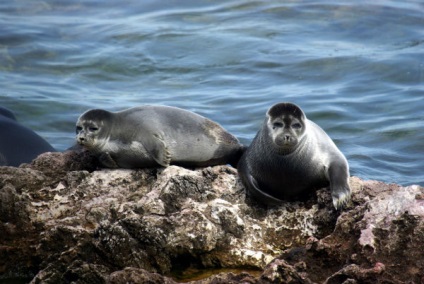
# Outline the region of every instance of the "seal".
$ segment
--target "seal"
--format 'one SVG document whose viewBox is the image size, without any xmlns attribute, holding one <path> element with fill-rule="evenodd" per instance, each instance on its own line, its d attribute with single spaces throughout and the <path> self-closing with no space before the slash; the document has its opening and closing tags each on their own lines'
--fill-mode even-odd
<svg viewBox="0 0 424 284">
<path fill-rule="evenodd" d="M 0 166 L 12 166 L 16 167 L 23 163 L 28 163 L 30 162 L 39 155 L 45 152 L 55 152 L 56 150 L 46 141 L 32 130 L 22 125 L 16 121 L 16 118 L 12 111 L 3 107 L 0 107 Z"/>
<path fill-rule="evenodd" d="M 204 117 L 189 111 L 174 107 L 146 105 L 117 112 L 111 112 L 100 109 L 89 110 L 81 115 L 76 124 L 76 142 L 98 157 L 101 165 L 110 168 L 137 168 L 166 167 L 172 164 L 188 167 L 209 166 L 221 164 L 230 164 L 235 167 L 245 148 L 236 138 L 225 130 L 218 124 Z"/>
<path fill-rule="evenodd" d="M 350 188 L 348 183 L 349 175 L 349 168 L 347 160 L 324 130 L 307 118 L 304 113 L 297 105 L 290 103 L 277 103 L 267 111 L 266 117 L 260 129 L 250 145 L 242 156 L 238 165 L 238 170 L 241 180 L 249 194 L 266 204 L 273 205 L 281 204 L 282 200 L 293 200 L 307 195 L 317 189 L 330 186 L 334 208 L 338 209 L 344 206 L 350 199 Z"/>
<path fill-rule="evenodd" d="M 13 112 L 10 110 L 6 108 L 0 106 L 0 116 L 2 116 L 16 121 L 17 120 Z"/>
</svg>

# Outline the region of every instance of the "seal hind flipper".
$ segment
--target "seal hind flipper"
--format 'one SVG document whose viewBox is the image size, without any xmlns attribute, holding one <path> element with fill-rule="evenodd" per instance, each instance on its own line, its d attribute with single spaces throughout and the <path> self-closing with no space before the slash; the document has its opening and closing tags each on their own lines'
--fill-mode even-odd
<svg viewBox="0 0 424 284">
<path fill-rule="evenodd" d="M 247 177 L 249 181 L 251 189 L 251 194 L 252 192 L 255 197 L 255 198 L 259 198 L 263 203 L 270 205 L 280 205 L 283 201 L 279 199 L 275 197 L 274 197 L 260 189 L 260 188 L 256 180 L 252 175 L 248 174 Z"/>
<path fill-rule="evenodd" d="M 270 195 L 264 191 L 260 189 L 258 182 L 252 174 L 250 168 L 244 155 L 248 153 L 244 153 L 238 165 L 238 172 L 240 177 L 243 184 L 246 188 L 247 192 L 246 193 L 255 199 L 257 199 L 264 204 L 267 204 L 272 206 L 281 204 L 281 200 Z"/>
<path fill-rule="evenodd" d="M 232 145 L 239 145 L 239 141 L 232 135 L 226 131 L 217 123 L 208 119 L 207 118 L 202 126 L 202 129 L 219 144 Z"/>
</svg>

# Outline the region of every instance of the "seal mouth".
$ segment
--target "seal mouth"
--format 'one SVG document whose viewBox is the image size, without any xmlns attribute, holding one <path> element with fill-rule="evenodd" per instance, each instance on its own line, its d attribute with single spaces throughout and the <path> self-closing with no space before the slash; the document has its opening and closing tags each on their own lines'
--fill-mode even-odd
<svg viewBox="0 0 424 284">
<path fill-rule="evenodd" d="M 284 138 L 277 137 L 274 141 L 275 148 L 278 154 L 281 155 L 287 155 L 293 153 L 297 148 L 298 144 L 298 140 L 294 137 L 290 137 L 292 136 L 288 137 L 282 137 Z"/>
<path fill-rule="evenodd" d="M 76 140 L 77 144 L 86 148 L 92 148 L 93 145 L 92 144 L 90 140 L 85 137 L 78 136 L 80 137 L 76 137 Z"/>
</svg>

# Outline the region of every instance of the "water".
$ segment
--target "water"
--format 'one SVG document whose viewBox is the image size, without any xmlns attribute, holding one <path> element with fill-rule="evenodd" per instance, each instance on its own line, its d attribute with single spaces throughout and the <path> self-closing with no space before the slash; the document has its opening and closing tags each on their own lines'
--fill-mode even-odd
<svg viewBox="0 0 424 284">
<path fill-rule="evenodd" d="M 177 1 L 164 0 L 138 1 L 65 0 L 37 1 L 11 0 L 0 2 L 0 104 L 13 110 L 21 123 L 33 129 L 59 150 L 64 150 L 73 144 L 75 122 L 80 114 L 91 107 L 118 110 L 142 104 L 160 104 L 176 106 L 191 110 L 217 121 L 247 145 L 258 130 L 268 108 L 276 102 L 289 101 L 299 104 L 309 117 L 325 129 L 349 160 L 352 175 L 402 184 L 424 184 L 424 55 L 424 1 L 338 1 Z"/>
</svg>

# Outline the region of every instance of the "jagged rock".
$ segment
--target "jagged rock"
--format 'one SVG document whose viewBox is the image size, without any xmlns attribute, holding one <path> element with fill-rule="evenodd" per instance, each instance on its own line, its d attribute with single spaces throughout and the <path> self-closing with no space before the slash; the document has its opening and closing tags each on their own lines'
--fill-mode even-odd
<svg viewBox="0 0 424 284">
<path fill-rule="evenodd" d="M 17 168 L 0 166 L 0 279 L 19 279 L 23 282 L 42 283 L 178 283 L 175 272 L 187 270 L 210 270 L 223 268 L 227 270 L 191 283 L 404 283 L 419 283 L 424 279 L 422 249 L 424 238 L 424 188 L 417 186 L 401 187 L 397 185 L 351 178 L 352 200 L 341 213 L 333 209 L 330 194 L 327 189 L 318 190 L 316 196 L 304 202 L 288 202 L 278 207 L 266 208 L 247 198 L 235 170 L 227 165 L 196 169 L 187 169 L 174 166 L 158 169 L 125 170 L 97 169 L 96 159 L 84 151 L 63 153 L 45 153 L 29 164 Z M 261 275 L 251 273 L 252 269 L 262 270 Z"/>
</svg>

